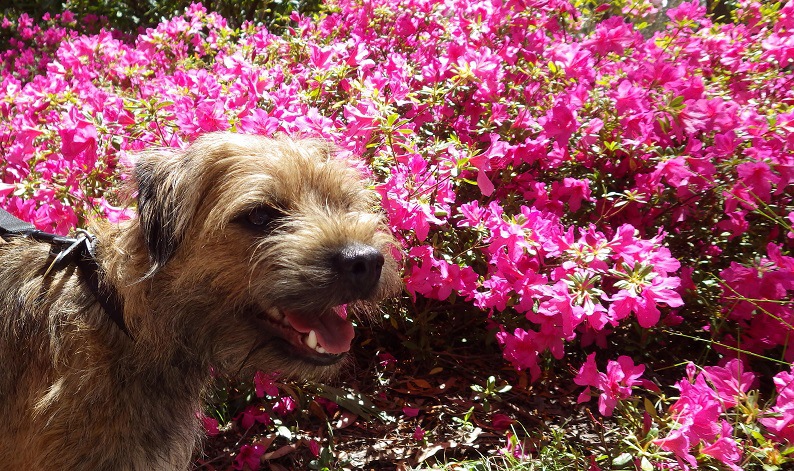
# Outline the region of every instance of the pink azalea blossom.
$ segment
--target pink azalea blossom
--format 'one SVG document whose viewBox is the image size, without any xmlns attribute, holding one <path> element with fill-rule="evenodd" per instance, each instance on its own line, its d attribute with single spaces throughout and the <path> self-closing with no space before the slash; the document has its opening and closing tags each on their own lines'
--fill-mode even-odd
<svg viewBox="0 0 794 471">
<path fill-rule="evenodd" d="M 254 405 L 250 405 L 235 418 L 239 421 L 241 427 L 246 430 L 258 423 L 268 426 L 272 422 L 269 414 L 262 409 L 262 407 Z"/>
<path fill-rule="evenodd" d="M 208 437 L 213 437 L 219 435 L 220 431 L 219 430 L 219 424 L 217 420 L 211 417 L 206 416 L 202 414 L 200 417 L 204 430 Z"/>
<path fill-rule="evenodd" d="M 564 144 L 567 142 L 578 127 L 578 123 L 574 112 L 566 104 L 559 104 L 550 111 L 542 122 L 547 136 L 556 140 Z"/>
<path fill-rule="evenodd" d="M 261 398 L 266 395 L 272 397 L 277 397 L 279 393 L 275 380 L 278 376 L 278 374 L 272 373 L 265 373 L 257 370 L 254 377 L 254 382 L 256 395 Z"/>
<path fill-rule="evenodd" d="M 515 420 L 508 416 L 504 414 L 498 413 L 494 413 L 491 417 L 493 427 L 498 430 L 504 431 L 508 430 L 513 423 L 515 423 Z"/>
<path fill-rule="evenodd" d="M 700 451 L 702 454 L 710 456 L 722 462 L 730 469 L 734 471 L 741 471 L 743 468 L 736 464 L 741 461 L 742 456 L 737 443 L 732 437 L 733 433 L 733 427 L 726 421 L 722 421 L 721 424 L 722 429 L 721 433 L 721 437 L 714 442 L 701 448 Z"/>
<path fill-rule="evenodd" d="M 580 395 L 577 402 L 587 402 L 590 398 L 590 387 L 600 390 L 598 404 L 599 412 L 606 417 L 611 416 L 618 402 L 631 396 L 632 386 L 642 383 L 638 380 L 645 370 L 645 365 L 635 365 L 632 359 L 626 356 L 620 356 L 617 361 L 608 361 L 606 373 L 599 372 L 595 362 L 595 353 L 591 353 L 574 379 L 575 383 L 586 388 Z"/>
<path fill-rule="evenodd" d="M 287 415 L 296 409 L 297 405 L 296 401 L 290 396 L 283 396 L 278 399 L 276 403 L 273 407 L 273 412 L 278 415 L 282 417 Z"/>
<path fill-rule="evenodd" d="M 721 401 L 725 404 L 725 408 L 735 407 L 741 399 L 745 398 L 756 379 L 756 375 L 745 368 L 741 361 L 734 359 L 727 362 L 724 367 L 710 366 L 703 367 L 703 373 L 708 381 L 712 384 L 717 395 Z"/>
<path fill-rule="evenodd" d="M 690 440 L 686 434 L 684 429 L 679 429 L 673 431 L 663 438 L 653 440 L 653 444 L 664 450 L 672 452 L 677 458 L 682 469 L 686 470 L 691 469 L 687 466 L 697 468 L 697 460 L 690 452 L 691 445 Z"/>
<path fill-rule="evenodd" d="M 320 448 L 320 443 L 316 440 L 307 440 L 307 446 L 311 455 L 316 458 L 320 456 L 321 446 Z"/>
<path fill-rule="evenodd" d="M 243 445 L 240 449 L 235 458 L 233 465 L 234 469 L 239 470 L 246 470 L 255 471 L 261 468 L 261 456 L 265 454 L 266 448 L 259 444 L 255 444 L 251 445 Z"/>
<path fill-rule="evenodd" d="M 769 411 L 769 416 L 759 419 L 759 422 L 766 427 L 776 440 L 782 442 L 794 443 L 794 374 L 783 371 L 774 376 L 774 382 L 777 393 L 777 398 L 775 404 Z"/>
<path fill-rule="evenodd" d="M 534 341 L 536 334 L 533 332 L 528 332 L 522 329 L 515 329 L 514 334 L 510 334 L 506 332 L 500 332 L 496 334 L 498 340 L 503 347 L 503 354 L 505 358 L 510 361 L 517 370 L 529 369 L 530 373 L 534 379 L 540 376 L 540 371 L 538 363 L 538 349 L 537 345 Z"/>
</svg>

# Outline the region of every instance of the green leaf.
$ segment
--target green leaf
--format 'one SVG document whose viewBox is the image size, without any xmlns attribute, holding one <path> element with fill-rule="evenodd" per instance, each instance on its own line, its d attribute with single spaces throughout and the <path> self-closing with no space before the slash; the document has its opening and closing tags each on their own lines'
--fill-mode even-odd
<svg viewBox="0 0 794 471">
<path fill-rule="evenodd" d="M 395 418 L 390 416 L 376 406 L 367 398 L 357 391 L 347 390 L 326 385 L 314 385 L 314 392 L 318 395 L 332 401 L 351 412 L 366 420 L 370 420 L 377 418 L 386 423 L 394 422 Z"/>
<path fill-rule="evenodd" d="M 277 427 L 277 434 L 287 439 L 287 440 L 291 440 L 292 438 L 292 432 L 285 426 L 282 425 Z"/>
<path fill-rule="evenodd" d="M 613 459 L 612 464 L 614 466 L 623 466 L 630 462 L 633 456 L 629 453 L 623 453 L 617 457 Z"/>
<path fill-rule="evenodd" d="M 652 403 L 648 398 L 644 398 L 644 406 L 647 413 L 653 418 L 658 420 L 659 418 L 656 410 Z"/>
</svg>

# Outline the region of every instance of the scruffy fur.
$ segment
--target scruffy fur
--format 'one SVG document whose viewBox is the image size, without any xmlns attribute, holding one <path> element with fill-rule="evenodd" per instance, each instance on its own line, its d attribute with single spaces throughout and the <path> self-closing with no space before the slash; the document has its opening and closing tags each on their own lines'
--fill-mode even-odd
<svg viewBox="0 0 794 471">
<path fill-rule="evenodd" d="M 19 238 L 0 243 L 0 460 L 4 469 L 99 470 L 186 470 L 203 433 L 197 416 L 212 371 L 249 379 L 256 370 L 277 371 L 292 378 L 323 379 L 335 373 L 343 361 L 310 361 L 293 351 L 261 317 L 269 309 L 284 309 L 311 318 L 342 304 L 364 313 L 399 286 L 389 235 L 358 173 L 331 155 L 331 149 L 323 141 L 276 139 L 218 133 L 203 136 L 184 151 L 154 150 L 140 155 L 134 174 L 139 217 L 119 225 L 96 223 L 90 228 L 96 238 L 101 280 L 123 299 L 123 315 L 132 337 L 127 337 L 100 307 L 75 265 L 44 274 L 52 259 L 49 245 Z M 350 246 L 374 260 L 373 286 L 338 272 L 349 269 Z M 250 222 L 257 210 L 274 219 L 261 227 Z"/>
</svg>

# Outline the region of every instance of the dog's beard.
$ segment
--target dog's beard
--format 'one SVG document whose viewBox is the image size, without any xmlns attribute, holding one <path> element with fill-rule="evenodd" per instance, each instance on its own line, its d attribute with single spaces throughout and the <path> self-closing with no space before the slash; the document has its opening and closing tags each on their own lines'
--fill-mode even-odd
<svg viewBox="0 0 794 471">
<path fill-rule="evenodd" d="M 283 378 L 299 380 L 311 380 L 320 381 L 330 379 L 340 370 L 349 359 L 349 354 L 339 354 L 329 363 L 319 361 L 314 357 L 307 357 L 296 355 L 290 344 L 277 337 L 261 338 L 254 341 L 233 375 L 238 378 L 248 380 L 258 371 L 276 373 Z"/>
</svg>

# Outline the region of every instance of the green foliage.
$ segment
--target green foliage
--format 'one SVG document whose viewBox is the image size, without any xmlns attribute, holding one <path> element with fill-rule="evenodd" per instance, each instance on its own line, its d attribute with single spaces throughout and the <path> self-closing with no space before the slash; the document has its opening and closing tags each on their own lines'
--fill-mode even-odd
<svg viewBox="0 0 794 471">
<path fill-rule="evenodd" d="M 108 27 L 130 32 L 139 27 L 149 27 L 155 25 L 164 19 L 180 14 L 193 2 L 188 0 L 70 0 L 64 1 L 52 0 L 30 0 L 18 2 L 3 2 L 0 6 L 0 14 L 14 19 L 25 12 L 36 21 L 47 13 L 54 15 L 69 10 L 79 18 L 83 18 L 89 15 L 106 18 Z M 309 14 L 320 11 L 321 0 L 207 0 L 201 3 L 209 10 L 220 13 L 235 28 L 240 26 L 245 22 L 261 23 L 276 28 L 284 26 L 288 22 L 291 12 L 298 11 L 304 14 Z"/>
</svg>

